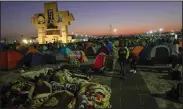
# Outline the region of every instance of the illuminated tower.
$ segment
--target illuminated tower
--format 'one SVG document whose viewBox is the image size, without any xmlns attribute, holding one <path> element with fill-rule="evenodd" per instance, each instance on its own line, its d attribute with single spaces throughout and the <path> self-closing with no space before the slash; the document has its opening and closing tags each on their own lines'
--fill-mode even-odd
<svg viewBox="0 0 183 109">
<path fill-rule="evenodd" d="M 44 3 L 44 13 L 40 13 L 34 14 L 34 15 L 31 19 L 31 23 L 35 25 L 37 29 L 38 39 L 39 44 L 45 44 L 47 40 L 48 41 L 61 41 L 63 43 L 67 43 L 68 41 L 68 25 L 70 25 L 70 22 L 74 21 L 74 18 L 72 14 L 68 11 L 58 11 L 57 3 L 55 2 Z M 60 27 L 62 28 L 57 28 Z"/>
</svg>

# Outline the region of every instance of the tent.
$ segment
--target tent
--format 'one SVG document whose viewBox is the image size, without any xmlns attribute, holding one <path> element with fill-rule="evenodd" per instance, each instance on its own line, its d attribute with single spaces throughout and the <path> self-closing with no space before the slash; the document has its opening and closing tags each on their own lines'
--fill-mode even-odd
<svg viewBox="0 0 183 109">
<path fill-rule="evenodd" d="M 87 62 L 88 60 L 84 52 L 82 51 L 73 51 L 73 52 L 70 56 L 80 61 L 80 63 Z"/>
<path fill-rule="evenodd" d="M 19 53 L 23 55 L 25 55 L 28 51 L 30 49 L 26 48 L 21 48 L 23 49 L 18 50 Z"/>
<path fill-rule="evenodd" d="M 104 67 L 105 63 L 106 55 L 105 53 L 99 53 L 96 57 L 95 61 L 94 62 L 93 68 L 96 69 L 102 69 L 100 68 Z"/>
<path fill-rule="evenodd" d="M 92 42 L 88 42 L 86 48 L 87 46 L 87 48 L 92 46 L 94 44 Z"/>
<path fill-rule="evenodd" d="M 170 48 L 166 45 L 160 45 L 156 46 L 152 48 L 150 58 L 151 56 L 151 62 L 152 60 L 154 64 L 166 64 L 170 63 Z"/>
<path fill-rule="evenodd" d="M 17 68 L 19 64 L 19 62 L 23 57 L 21 54 L 16 51 L 12 50 L 9 50 L 5 51 L 0 51 L 0 69 L 3 69 L 4 70 Z"/>
<path fill-rule="evenodd" d="M 39 50 L 42 51 L 48 50 L 48 47 L 45 45 L 40 45 Z"/>
<path fill-rule="evenodd" d="M 98 51 L 98 53 L 96 54 L 102 53 L 102 52 L 106 54 L 107 55 L 111 54 L 110 53 L 108 49 L 104 46 L 102 46 Z"/>
<path fill-rule="evenodd" d="M 99 45 L 100 44 L 94 46 L 94 47 L 96 51 L 96 52 L 102 47 Z"/>
<path fill-rule="evenodd" d="M 18 51 L 19 51 L 26 48 L 24 45 L 20 45 L 16 47 Z"/>
<path fill-rule="evenodd" d="M 73 52 L 67 47 L 61 47 L 60 49 L 61 53 L 65 56 L 67 56 Z"/>
<path fill-rule="evenodd" d="M 169 45 L 154 45 L 152 44 L 146 47 L 139 53 L 140 59 L 138 63 L 141 64 L 146 65 L 161 64 L 168 64 L 169 62 L 170 50 L 168 46 Z"/>
<path fill-rule="evenodd" d="M 29 48 L 27 53 L 25 54 L 34 53 L 40 53 L 37 49 L 33 48 Z"/>
<path fill-rule="evenodd" d="M 5 45 L 1 43 L 0 44 L 0 51 L 5 50 Z"/>
<path fill-rule="evenodd" d="M 57 62 L 66 61 L 67 59 L 66 58 L 62 53 L 58 52 L 59 53 L 55 53 L 56 61 Z"/>
<path fill-rule="evenodd" d="M 55 64 L 56 62 L 56 57 L 52 51 L 48 50 L 44 51 L 42 53 L 44 57 L 46 63 L 49 64 Z"/>
<path fill-rule="evenodd" d="M 27 52 L 21 62 L 21 64 L 28 66 L 35 66 L 42 65 L 46 63 L 44 57 L 37 49 L 33 48 L 29 48 L 28 52 Z"/>
<path fill-rule="evenodd" d="M 86 53 L 87 56 L 95 56 L 97 51 L 96 50 L 94 47 L 91 46 L 87 48 L 85 53 Z"/>
<path fill-rule="evenodd" d="M 88 59 L 84 52 L 82 50 L 81 53 L 82 55 L 80 59 L 81 64 L 83 62 L 87 62 L 88 60 Z"/>
<path fill-rule="evenodd" d="M 182 45 L 182 41 L 179 41 L 179 47 L 183 47 Z"/>
<path fill-rule="evenodd" d="M 27 53 L 24 57 L 22 61 L 22 64 L 27 66 L 27 67 L 31 66 L 35 66 L 42 65 L 46 63 L 43 55 L 39 53 Z"/>
<path fill-rule="evenodd" d="M 139 53 L 145 48 L 142 46 L 135 46 L 137 47 L 133 48 L 132 53 L 137 54 L 135 55 L 139 55 Z"/>
</svg>

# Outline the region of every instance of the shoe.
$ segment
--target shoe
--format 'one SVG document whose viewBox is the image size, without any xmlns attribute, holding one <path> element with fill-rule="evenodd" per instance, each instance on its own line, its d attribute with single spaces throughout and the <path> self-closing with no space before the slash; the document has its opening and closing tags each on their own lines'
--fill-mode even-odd
<svg viewBox="0 0 183 109">
<path fill-rule="evenodd" d="M 134 70 L 133 73 L 136 73 L 136 70 Z"/>
</svg>

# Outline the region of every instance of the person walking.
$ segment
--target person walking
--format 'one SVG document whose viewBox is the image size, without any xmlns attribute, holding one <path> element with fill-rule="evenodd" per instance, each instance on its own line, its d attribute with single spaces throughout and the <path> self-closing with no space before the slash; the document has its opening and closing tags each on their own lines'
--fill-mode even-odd
<svg viewBox="0 0 183 109">
<path fill-rule="evenodd" d="M 124 43 L 122 43 L 121 42 L 120 47 L 118 51 L 119 60 L 120 66 L 120 73 L 123 79 L 124 79 L 125 73 L 125 65 L 127 64 L 127 60 L 129 56 L 129 51 L 127 47 L 126 48 Z"/>
<path fill-rule="evenodd" d="M 129 57 L 130 65 L 130 70 L 131 68 L 130 72 L 135 73 L 136 73 L 136 68 L 137 70 L 136 65 L 137 61 L 139 60 L 139 56 L 136 54 L 132 52 L 131 52 Z"/>
</svg>

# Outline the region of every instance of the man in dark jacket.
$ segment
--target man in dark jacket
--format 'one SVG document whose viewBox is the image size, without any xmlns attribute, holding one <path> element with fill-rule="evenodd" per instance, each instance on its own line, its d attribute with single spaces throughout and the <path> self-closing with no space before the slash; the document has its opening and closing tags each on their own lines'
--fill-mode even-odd
<svg viewBox="0 0 183 109">
<path fill-rule="evenodd" d="M 124 68 L 127 61 L 129 55 L 129 51 L 127 47 L 126 48 L 124 43 L 122 43 L 121 42 L 120 47 L 118 51 L 119 60 L 120 66 L 120 73 L 124 79 L 125 73 L 125 69 Z"/>
</svg>

